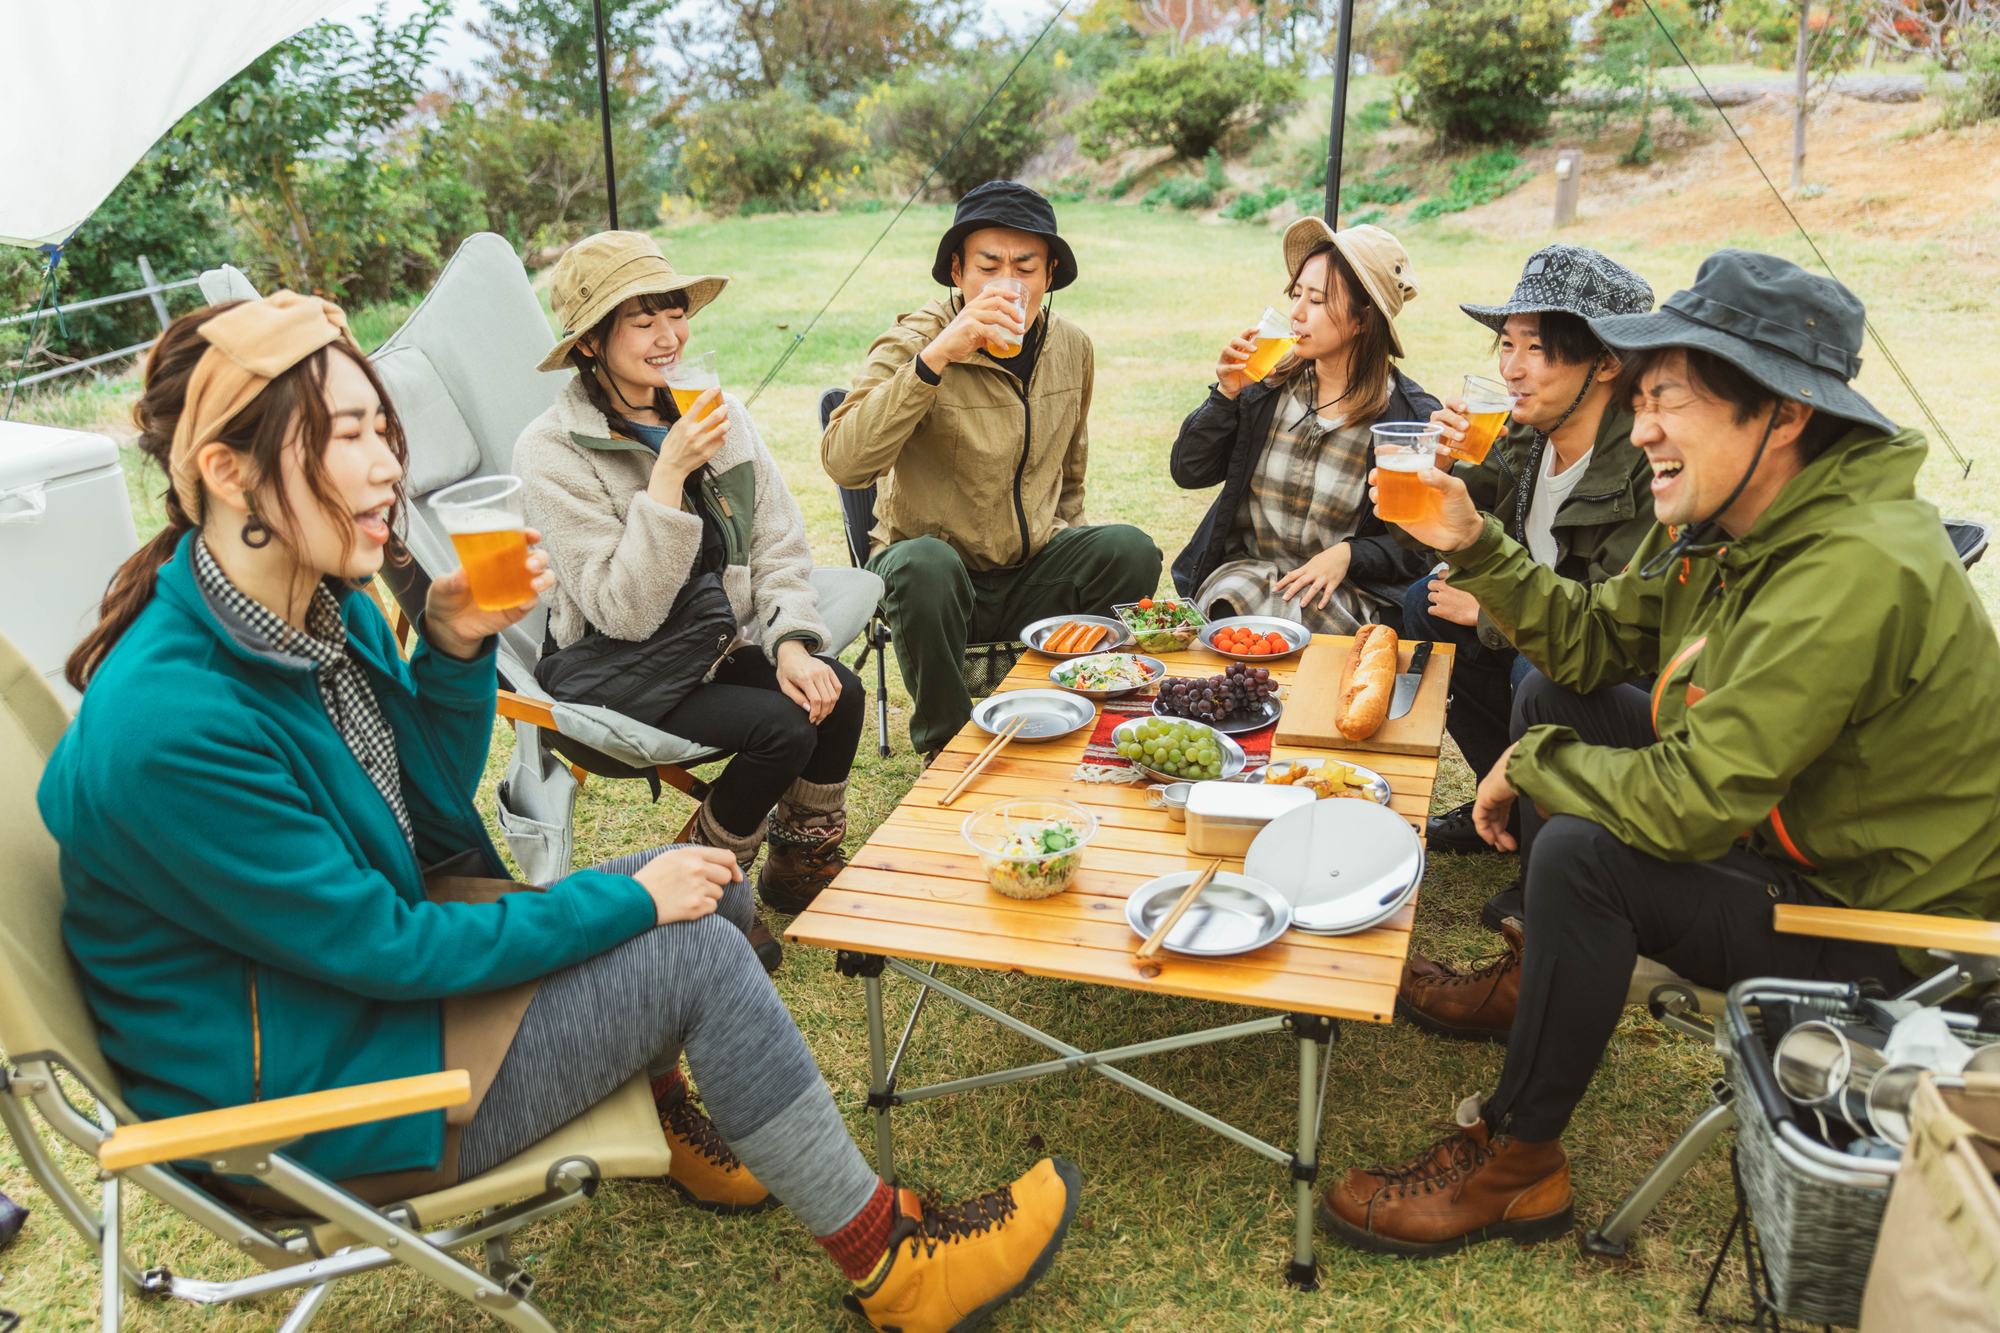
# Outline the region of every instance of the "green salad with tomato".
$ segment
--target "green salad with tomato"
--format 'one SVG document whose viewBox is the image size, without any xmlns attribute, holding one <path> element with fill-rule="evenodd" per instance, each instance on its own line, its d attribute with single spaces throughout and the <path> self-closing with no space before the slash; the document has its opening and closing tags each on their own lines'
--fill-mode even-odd
<svg viewBox="0 0 2000 1333">
<path fill-rule="evenodd" d="M 1206 620 L 1191 602 L 1178 599 L 1148 599 L 1114 607 L 1119 618 L 1136 636 L 1138 650 L 1151 653 L 1180 651 L 1188 647 Z"/>
</svg>

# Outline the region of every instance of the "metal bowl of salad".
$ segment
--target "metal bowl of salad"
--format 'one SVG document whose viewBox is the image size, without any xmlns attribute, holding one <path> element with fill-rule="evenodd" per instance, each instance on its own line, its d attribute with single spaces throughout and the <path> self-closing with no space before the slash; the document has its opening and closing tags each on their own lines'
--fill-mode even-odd
<svg viewBox="0 0 2000 1333">
<path fill-rule="evenodd" d="M 1011 798 L 991 803 L 969 814 L 962 827 L 963 836 L 980 856 L 991 888 L 1007 897 L 1028 900 L 1050 897 L 1071 887 L 1084 849 L 1096 832 L 1097 820 L 1091 812 L 1075 802 L 1052 798 Z"/>
<path fill-rule="evenodd" d="M 1137 648 L 1146 653 L 1178 652 L 1188 649 L 1206 620 L 1191 601 L 1164 598 L 1158 599 L 1146 598 L 1134 603 L 1114 605 L 1113 609 L 1118 618 L 1135 636 Z"/>
<path fill-rule="evenodd" d="M 1126 653 L 1103 653 L 1070 660 L 1052 669 L 1049 674 L 1054 684 L 1090 699 L 1100 700 L 1131 695 L 1152 687 L 1165 675 L 1165 664 L 1154 658 Z"/>
</svg>

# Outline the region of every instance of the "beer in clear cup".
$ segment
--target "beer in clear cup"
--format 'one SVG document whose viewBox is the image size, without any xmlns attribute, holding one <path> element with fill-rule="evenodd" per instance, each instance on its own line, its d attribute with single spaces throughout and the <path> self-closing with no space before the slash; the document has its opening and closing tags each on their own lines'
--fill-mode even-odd
<svg viewBox="0 0 2000 1333">
<path fill-rule="evenodd" d="M 521 501 L 522 483 L 518 477 L 504 474 L 470 479 L 437 492 L 430 500 L 430 507 L 447 533 L 464 568 L 475 604 L 483 610 L 510 610 L 536 598 L 527 564 L 528 549 Z"/>
<path fill-rule="evenodd" d="M 984 348 L 989 356 L 999 359 L 1012 358 L 1021 351 L 1024 335 L 1004 330 L 996 330 L 988 335 Z M 1014 298 L 1013 304 L 1025 327 L 1027 317 L 1025 301 L 1027 287 L 1022 281 L 1009 277 L 998 277 L 988 281 L 981 289 L 982 295 L 989 291 L 998 291 L 1011 294 Z"/>
<path fill-rule="evenodd" d="M 718 354 L 710 351 L 693 358 L 672 363 L 663 368 L 664 383 L 672 395 L 677 409 L 684 418 L 692 411 L 696 400 L 707 390 L 719 387 Z M 720 403 L 719 394 L 717 399 L 697 415 L 697 421 L 705 420 Z"/>
<path fill-rule="evenodd" d="M 1245 373 L 1250 380 L 1261 382 L 1283 356 L 1292 349 L 1297 340 L 1291 330 L 1290 321 L 1272 308 L 1265 307 L 1253 339 L 1254 350 L 1245 367 Z"/>
<path fill-rule="evenodd" d="M 1512 393 L 1500 382 L 1477 375 L 1466 375 L 1464 379 L 1463 397 L 1469 422 L 1463 439 L 1456 443 L 1446 440 L 1441 447 L 1441 452 L 1476 465 L 1483 462 L 1493 443 L 1505 429 L 1513 403 Z"/>
<path fill-rule="evenodd" d="M 1440 495 L 1421 481 L 1421 471 L 1434 465 L 1443 437 L 1442 429 L 1433 423 L 1382 423 L 1370 427 L 1374 453 L 1377 516 L 1386 522 L 1402 524 L 1435 520 L 1441 517 Z"/>
</svg>

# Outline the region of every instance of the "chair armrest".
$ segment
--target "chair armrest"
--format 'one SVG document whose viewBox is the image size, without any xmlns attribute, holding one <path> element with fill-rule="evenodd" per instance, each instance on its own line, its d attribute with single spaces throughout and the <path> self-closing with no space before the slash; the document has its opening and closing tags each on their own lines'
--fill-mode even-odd
<svg viewBox="0 0 2000 1333">
<path fill-rule="evenodd" d="M 304 1135 L 461 1104 L 470 1099 L 470 1075 L 462 1069 L 346 1087 L 120 1127 L 98 1146 L 99 1166 L 114 1172 L 162 1162 L 199 1157 L 249 1146 L 292 1141 Z"/>
<path fill-rule="evenodd" d="M 541 728 L 553 731 L 559 731 L 550 704 L 506 689 L 500 689 L 497 693 L 497 711 L 500 716 L 511 720 L 524 721 Z"/>
<path fill-rule="evenodd" d="M 1781 933 L 1792 933 L 1924 949 L 1941 949 L 1957 953 L 2000 956 L 2000 923 L 1917 913 L 1903 913 L 1780 904 L 1774 908 L 1774 928 Z"/>
</svg>

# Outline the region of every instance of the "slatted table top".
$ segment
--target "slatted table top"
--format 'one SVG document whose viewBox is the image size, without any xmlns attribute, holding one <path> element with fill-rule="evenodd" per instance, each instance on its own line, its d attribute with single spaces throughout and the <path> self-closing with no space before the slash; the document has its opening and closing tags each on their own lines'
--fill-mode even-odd
<svg viewBox="0 0 2000 1333">
<path fill-rule="evenodd" d="M 1052 743 L 1009 745 L 949 808 L 935 803 L 991 738 L 969 723 L 850 861 L 847 868 L 785 932 L 789 942 L 925 961 L 1047 976 L 1181 996 L 1375 1022 L 1390 1022 L 1416 899 L 1384 925 L 1356 935 L 1323 938 L 1292 931 L 1260 951 L 1219 960 L 1165 954 L 1143 964 L 1133 957 L 1138 943 L 1124 917 L 1126 897 L 1159 874 L 1205 866 L 1210 858 L 1187 853 L 1183 826 L 1148 804 L 1147 786 L 1076 782 L 1072 776 L 1090 736 L 1088 727 Z M 1101 822 L 1070 890 L 1042 901 L 1020 901 L 993 892 L 960 829 L 966 814 L 993 800 L 1012 795 L 1068 798 L 1090 809 Z M 1347 759 L 1376 770 L 1392 784 L 1392 806 L 1422 833 L 1438 769 L 1435 758 L 1280 745 L 1272 758 Z M 1161 656 L 1172 676 L 1217 674 L 1229 660 L 1200 648 Z M 1000 688 L 1044 688 L 1054 661 L 1031 652 L 1024 654 Z M 1289 684 L 1297 658 L 1272 666 L 1273 678 Z M 1241 871 L 1242 858 L 1224 858 L 1224 869 Z"/>
</svg>

